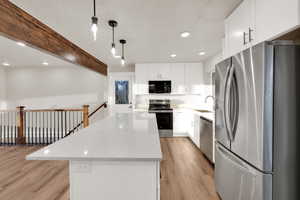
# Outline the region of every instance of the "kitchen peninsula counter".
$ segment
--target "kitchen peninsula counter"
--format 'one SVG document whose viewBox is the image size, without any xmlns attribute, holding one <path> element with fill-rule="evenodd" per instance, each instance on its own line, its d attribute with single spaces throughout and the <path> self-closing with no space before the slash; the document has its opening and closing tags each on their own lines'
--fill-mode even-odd
<svg viewBox="0 0 300 200">
<path fill-rule="evenodd" d="M 130 200 L 159 200 L 160 161 L 162 156 L 156 119 L 154 114 L 130 112 L 132 113 L 114 113 L 73 135 L 67 137 L 57 142 L 27 156 L 27 160 L 68 160 L 70 164 L 70 200 L 92 200 L 96 199 L 115 200 L 119 199 Z"/>
</svg>

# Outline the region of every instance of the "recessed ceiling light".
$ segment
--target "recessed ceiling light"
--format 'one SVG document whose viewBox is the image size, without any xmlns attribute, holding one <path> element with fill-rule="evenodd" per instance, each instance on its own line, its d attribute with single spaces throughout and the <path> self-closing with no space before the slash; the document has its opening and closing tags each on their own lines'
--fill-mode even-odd
<svg viewBox="0 0 300 200">
<path fill-rule="evenodd" d="M 201 56 L 203 56 L 207 53 L 203 52 L 199 52 L 200 57 Z"/>
<path fill-rule="evenodd" d="M 3 62 L 2 65 L 5 66 L 10 66 L 10 64 L 6 62 Z"/>
<path fill-rule="evenodd" d="M 171 54 L 170 57 L 172 58 L 174 58 L 178 55 L 174 54 Z"/>
<path fill-rule="evenodd" d="M 27 46 L 25 44 L 21 42 L 17 42 L 17 45 L 24 47 Z"/>
<path fill-rule="evenodd" d="M 48 66 L 50 64 L 48 62 L 44 62 L 41 64 Z"/>
<path fill-rule="evenodd" d="M 188 32 L 182 32 L 181 35 L 182 38 L 186 38 L 190 36 L 190 33 Z"/>
<path fill-rule="evenodd" d="M 235 37 L 242 37 L 244 33 L 243 31 L 237 31 L 233 33 Z"/>
</svg>

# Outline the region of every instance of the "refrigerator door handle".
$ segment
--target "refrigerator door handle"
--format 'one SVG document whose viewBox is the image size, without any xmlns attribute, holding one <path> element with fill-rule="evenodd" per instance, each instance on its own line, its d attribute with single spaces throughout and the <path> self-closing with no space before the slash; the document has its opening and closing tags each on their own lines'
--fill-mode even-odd
<svg viewBox="0 0 300 200">
<path fill-rule="evenodd" d="M 225 118 L 226 126 L 228 127 L 227 129 L 230 140 L 232 142 L 234 138 L 233 137 L 233 129 L 232 124 L 230 119 L 232 114 L 232 109 L 230 108 L 232 99 L 231 100 L 231 96 L 230 96 L 232 84 L 234 72 L 234 67 L 231 67 L 229 71 L 228 79 L 227 84 L 225 87 L 225 99 L 224 104 L 225 104 L 224 108 L 225 114 Z"/>
<path fill-rule="evenodd" d="M 223 118 L 225 127 L 229 140 L 230 141 L 231 141 L 230 130 L 229 126 L 228 128 L 227 115 L 228 117 L 227 110 L 227 89 L 229 77 L 230 69 L 231 69 L 231 65 L 227 67 L 229 68 L 228 69 L 225 76 L 224 93 L 223 114 Z"/>
<path fill-rule="evenodd" d="M 234 106 L 233 113 L 234 111 L 233 116 L 233 126 L 232 133 L 233 139 L 232 137 L 233 141 L 235 138 L 236 132 L 239 116 L 239 94 L 238 87 L 237 83 L 236 76 L 233 76 L 233 106 Z"/>
</svg>

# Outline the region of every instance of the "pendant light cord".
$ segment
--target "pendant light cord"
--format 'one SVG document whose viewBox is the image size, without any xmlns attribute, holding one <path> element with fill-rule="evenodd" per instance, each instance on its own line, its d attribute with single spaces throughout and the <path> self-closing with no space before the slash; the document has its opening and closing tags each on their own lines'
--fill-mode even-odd
<svg viewBox="0 0 300 200">
<path fill-rule="evenodd" d="M 113 36 L 112 34 L 113 40 L 113 44 L 115 44 L 115 40 L 114 31 L 114 25 L 112 28 L 112 32 Z"/>
<path fill-rule="evenodd" d="M 94 16 L 96 16 L 96 0 L 92 1 L 94 2 Z"/>
<path fill-rule="evenodd" d="M 122 44 L 122 57 L 124 60 L 124 44 Z"/>
</svg>

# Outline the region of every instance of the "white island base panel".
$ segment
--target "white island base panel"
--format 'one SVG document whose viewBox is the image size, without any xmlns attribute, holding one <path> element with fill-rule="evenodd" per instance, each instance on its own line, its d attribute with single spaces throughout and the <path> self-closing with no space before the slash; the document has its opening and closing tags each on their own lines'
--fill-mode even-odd
<svg viewBox="0 0 300 200">
<path fill-rule="evenodd" d="M 70 161 L 70 199 L 73 200 L 160 200 L 160 161 L 153 161 Z"/>
</svg>

